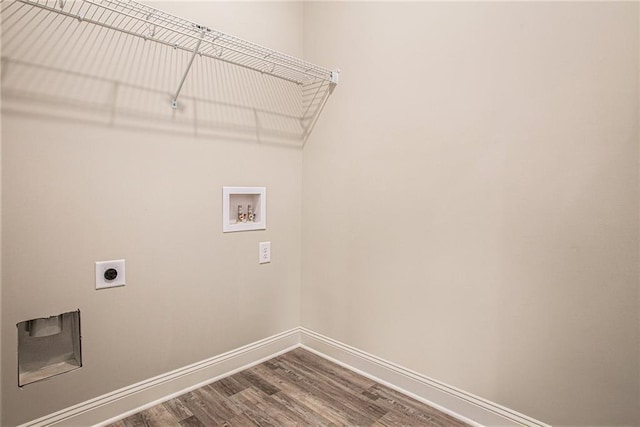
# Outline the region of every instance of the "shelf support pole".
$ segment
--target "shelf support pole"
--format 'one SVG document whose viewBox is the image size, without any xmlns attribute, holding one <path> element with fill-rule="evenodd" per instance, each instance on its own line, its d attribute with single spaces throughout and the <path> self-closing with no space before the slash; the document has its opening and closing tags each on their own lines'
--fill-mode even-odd
<svg viewBox="0 0 640 427">
<path fill-rule="evenodd" d="M 171 102 L 172 109 L 177 109 L 178 105 L 177 99 L 180 93 L 187 76 L 193 63 L 195 58 L 198 53 L 200 46 L 205 34 L 206 27 L 202 27 L 201 36 L 198 40 L 197 44 L 194 50 L 187 67 L 185 71 L 174 96 Z"/>
</svg>

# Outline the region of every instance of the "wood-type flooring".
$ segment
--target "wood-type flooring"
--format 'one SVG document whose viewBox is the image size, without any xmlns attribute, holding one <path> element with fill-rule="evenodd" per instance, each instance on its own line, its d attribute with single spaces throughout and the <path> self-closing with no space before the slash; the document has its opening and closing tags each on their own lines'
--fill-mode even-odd
<svg viewBox="0 0 640 427">
<path fill-rule="evenodd" d="M 333 363 L 306 350 L 299 348 L 292 351 L 128 417 L 108 427 L 167 426 L 182 427 L 223 426 L 427 426 L 464 426 L 468 425 L 425 404 Z"/>
</svg>

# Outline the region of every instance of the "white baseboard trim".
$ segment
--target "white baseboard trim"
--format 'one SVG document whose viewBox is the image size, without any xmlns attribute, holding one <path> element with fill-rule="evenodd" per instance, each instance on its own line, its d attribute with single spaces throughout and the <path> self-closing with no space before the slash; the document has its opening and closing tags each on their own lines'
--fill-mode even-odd
<svg viewBox="0 0 640 427">
<path fill-rule="evenodd" d="M 549 425 L 492 402 L 430 378 L 337 341 L 305 328 L 300 328 L 301 346 L 306 349 L 347 368 L 425 403 L 474 426 L 516 426 L 549 427 Z"/>
<path fill-rule="evenodd" d="M 24 424 L 19 427 L 70 426 L 104 426 L 162 402 L 228 376 L 298 347 L 300 342 L 299 328 L 294 328 L 211 358 L 172 371 L 75 405 Z"/>
<path fill-rule="evenodd" d="M 304 348 L 318 355 L 432 406 L 474 426 L 516 426 L 551 427 L 546 424 L 512 410 L 435 380 L 302 327 L 298 327 L 272 336 L 222 354 L 123 388 L 26 423 L 19 427 L 42 427 L 55 425 L 59 427 L 92 425 L 102 427 L 138 412 L 238 372 L 299 347 Z"/>
</svg>

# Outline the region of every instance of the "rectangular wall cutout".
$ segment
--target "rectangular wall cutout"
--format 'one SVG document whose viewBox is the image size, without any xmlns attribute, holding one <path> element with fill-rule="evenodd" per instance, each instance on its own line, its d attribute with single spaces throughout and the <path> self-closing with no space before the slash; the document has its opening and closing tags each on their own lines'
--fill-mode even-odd
<svg viewBox="0 0 640 427">
<path fill-rule="evenodd" d="M 80 368 L 82 365 L 80 323 L 80 310 L 44 318 L 40 318 L 24 321 L 17 324 L 18 338 L 18 383 L 19 387 Z"/>
<path fill-rule="evenodd" d="M 266 229 L 266 187 L 223 187 L 223 232 L 230 232 L 256 230 L 261 230 Z"/>
</svg>

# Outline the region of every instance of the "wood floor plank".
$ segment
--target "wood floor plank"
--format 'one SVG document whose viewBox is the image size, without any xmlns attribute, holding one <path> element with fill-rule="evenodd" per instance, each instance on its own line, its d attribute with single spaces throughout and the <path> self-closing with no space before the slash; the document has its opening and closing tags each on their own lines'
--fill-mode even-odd
<svg viewBox="0 0 640 427">
<path fill-rule="evenodd" d="M 249 388 L 235 395 L 231 398 L 239 405 L 244 407 L 243 413 L 247 415 L 252 420 L 260 425 L 271 424 L 277 426 L 293 426 L 300 425 L 300 421 L 296 415 L 288 410 L 287 408 L 277 404 L 271 399 L 271 396 L 266 394 L 259 389 L 255 388 Z"/>
<path fill-rule="evenodd" d="M 142 412 L 149 426 L 168 427 L 179 427 L 179 423 L 166 408 L 162 405 L 157 405 Z"/>
<path fill-rule="evenodd" d="M 307 370 L 310 380 L 327 385 L 334 394 L 344 397 L 345 401 L 355 409 L 361 412 L 369 414 L 376 418 L 381 417 L 388 411 L 376 405 L 372 399 L 367 399 L 362 393 L 377 383 L 353 372 L 335 365 L 308 352 L 295 350 L 282 356 L 290 365 L 295 367 L 300 370 Z M 331 372 L 332 366 L 337 368 Z"/>
<path fill-rule="evenodd" d="M 243 383 L 239 381 L 235 376 L 231 376 L 222 379 L 210 385 L 221 393 L 226 396 L 231 396 L 237 393 L 242 391 L 251 385 L 247 383 Z"/>
<path fill-rule="evenodd" d="M 202 398 L 201 393 L 196 393 L 195 390 L 177 398 L 199 421 L 208 426 L 213 426 L 221 424 L 226 420 L 214 411 Z"/>
<path fill-rule="evenodd" d="M 258 424 L 257 424 L 246 415 L 245 414 L 241 414 L 228 421 L 224 424 L 221 426 L 228 427 L 241 427 L 258 426 Z"/>
<path fill-rule="evenodd" d="M 302 420 L 301 425 L 325 426 L 337 424 L 335 420 L 331 421 L 327 417 L 323 416 L 322 412 L 315 410 L 310 406 L 305 405 L 304 402 L 289 395 L 281 392 L 270 396 L 273 400 L 288 408 L 297 415 Z"/>
<path fill-rule="evenodd" d="M 239 378 L 244 380 L 253 386 L 259 389 L 268 395 L 276 393 L 281 390 L 275 385 L 263 380 L 258 376 L 254 374 L 251 368 L 244 371 L 237 374 Z"/>
<path fill-rule="evenodd" d="M 206 425 L 201 422 L 197 417 L 193 415 L 189 417 L 180 421 L 180 426 L 183 427 L 206 427 Z"/>
<path fill-rule="evenodd" d="M 299 411 L 289 400 L 278 398 L 282 393 L 278 392 L 271 395 L 266 395 L 261 390 L 253 388 L 245 390 L 238 394 L 245 394 L 246 397 L 255 401 L 248 400 L 256 407 L 263 410 L 273 418 L 277 420 L 283 417 L 283 423 L 287 423 L 292 422 L 296 425 L 308 425 L 310 420 L 306 415 L 305 412 Z"/>
<path fill-rule="evenodd" d="M 234 407 L 230 402 L 225 400 L 214 390 L 207 386 L 205 386 L 193 392 L 198 395 L 199 399 L 198 402 L 202 402 L 206 407 L 206 411 L 209 416 L 217 420 L 221 423 L 229 419 L 233 418 L 241 412 L 239 409 Z"/>
<path fill-rule="evenodd" d="M 227 396 L 216 387 L 212 383 L 201 388 L 208 394 L 208 398 L 214 401 L 222 408 L 221 410 L 225 419 L 230 419 L 242 413 L 242 409 L 237 407 L 229 396 Z"/>
<path fill-rule="evenodd" d="M 108 427 L 144 427 L 163 426 L 198 427 L 207 426 L 360 426 L 390 427 L 405 426 L 448 427 L 462 427 L 466 424 L 446 414 L 405 395 L 338 365 L 304 349 L 296 349 L 270 360 L 126 418 Z"/>
<path fill-rule="evenodd" d="M 137 413 L 123 420 L 124 423 L 126 427 L 143 427 L 146 425 L 144 419 L 143 415 L 141 413 Z"/>
<path fill-rule="evenodd" d="M 305 400 L 308 404 L 313 402 L 317 402 L 317 407 L 327 416 L 340 421 L 346 425 L 365 425 L 370 424 L 375 420 L 365 414 L 357 411 L 345 404 L 342 396 L 333 393 L 321 384 L 310 382 L 305 376 L 283 363 L 283 368 L 273 371 L 277 375 L 284 379 L 294 396 Z"/>
<path fill-rule="evenodd" d="M 352 423 L 359 425 L 364 425 L 371 424 L 384 415 L 387 411 L 361 395 L 362 390 L 357 387 L 349 388 L 342 387 L 340 384 L 327 377 L 321 375 L 309 367 L 299 364 L 284 355 L 280 359 L 285 372 L 292 380 L 297 382 L 303 388 L 314 391 L 324 400 L 333 402 L 333 406 L 346 414 Z"/>
<path fill-rule="evenodd" d="M 378 383 L 374 381 L 329 361 L 303 349 L 299 348 L 282 355 L 283 359 L 296 361 L 300 365 L 309 367 L 315 372 L 320 373 L 324 376 L 344 385 L 348 389 L 352 389 L 357 388 L 366 389 Z"/>
<path fill-rule="evenodd" d="M 273 369 L 264 367 L 259 365 L 253 369 L 267 369 L 261 373 L 273 382 L 278 384 L 281 391 L 273 396 L 276 398 L 296 402 L 307 414 L 310 417 L 322 420 L 323 421 L 317 424 L 325 425 L 325 420 L 328 425 L 349 425 L 349 420 L 347 419 L 338 412 L 330 410 L 326 402 L 320 397 L 315 395 L 310 391 L 304 389 L 290 382 L 285 378 L 280 377 Z"/>
<path fill-rule="evenodd" d="M 376 384 L 367 391 L 379 397 L 376 401 L 379 405 L 389 404 L 395 408 L 393 412 L 399 413 L 419 419 L 426 417 L 430 419 L 430 424 L 434 425 L 451 426 L 465 426 L 468 425 L 443 412 L 422 403 L 406 395 L 381 384 Z"/>
<path fill-rule="evenodd" d="M 163 405 L 174 417 L 179 423 L 193 416 L 193 413 L 185 406 L 183 404 L 179 399 L 171 399 L 171 400 L 164 402 Z"/>
<path fill-rule="evenodd" d="M 425 425 L 432 419 L 426 411 L 414 411 L 413 408 L 402 401 L 397 400 L 383 393 L 379 393 L 374 390 L 372 391 L 368 390 L 363 396 L 375 396 L 375 402 L 380 406 L 384 407 L 389 411 L 386 413 L 396 414 L 406 420 L 412 420 L 412 424 L 421 424 Z"/>
<path fill-rule="evenodd" d="M 423 420 L 418 420 L 414 418 L 408 417 L 403 414 L 392 412 L 390 412 L 376 422 L 375 427 L 393 427 L 397 426 L 410 427 L 432 427 L 431 421 L 428 417 Z"/>
</svg>

